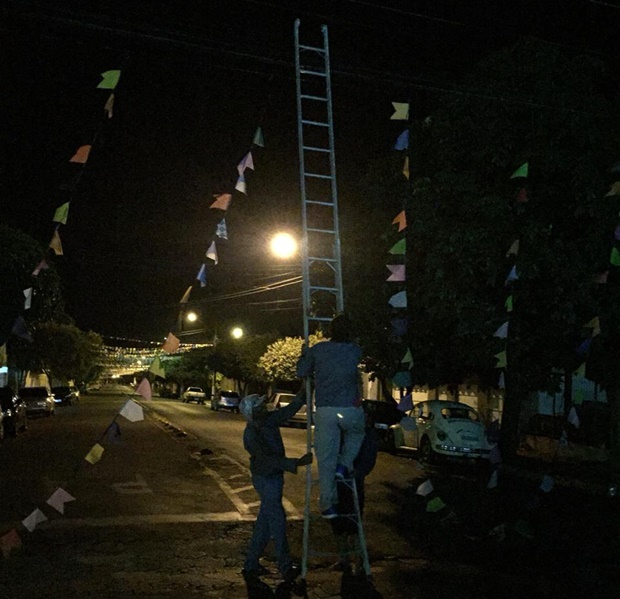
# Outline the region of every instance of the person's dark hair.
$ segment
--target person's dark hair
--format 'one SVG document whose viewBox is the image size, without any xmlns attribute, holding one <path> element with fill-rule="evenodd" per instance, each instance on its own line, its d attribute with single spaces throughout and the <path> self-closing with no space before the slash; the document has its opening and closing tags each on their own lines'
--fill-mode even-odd
<svg viewBox="0 0 620 599">
<path fill-rule="evenodd" d="M 349 318 L 345 314 L 341 314 L 332 319 L 330 326 L 330 335 L 331 341 L 343 343 L 351 341 L 352 331 L 352 324 Z"/>
</svg>

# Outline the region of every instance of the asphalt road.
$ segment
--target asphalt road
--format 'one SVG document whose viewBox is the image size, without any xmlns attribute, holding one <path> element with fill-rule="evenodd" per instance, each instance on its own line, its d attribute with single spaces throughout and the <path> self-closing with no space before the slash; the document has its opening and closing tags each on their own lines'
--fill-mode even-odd
<svg viewBox="0 0 620 599">
<path fill-rule="evenodd" d="M 173 400 L 142 401 L 146 419 L 132 423 L 117 414 L 128 398 L 128 388 L 111 388 L 82 399 L 77 405 L 58 408 L 56 417 L 33 420 L 26 434 L 0 444 L 0 536 L 15 529 L 23 547 L 9 551 L 6 538 L 2 548 L 6 556 L 0 563 L 0 599 L 44 598 L 207 597 L 233 599 L 247 596 L 239 573 L 258 506 L 247 467 L 248 458 L 241 444 L 243 417 Z M 373 577 L 383 596 L 395 599 L 580 596 L 607 598 L 620 581 L 617 556 L 620 552 L 618 503 L 574 494 L 559 490 L 541 495 L 536 483 L 508 486 L 503 492 L 487 488 L 488 472 L 447 464 L 425 468 L 411 455 L 393 456 L 380 453 L 375 469 L 367 479 L 366 530 Z M 300 556 L 305 477 L 286 475 L 285 492 L 292 552 Z M 339 597 L 340 574 L 332 569 L 335 558 L 313 558 L 308 575 L 309 597 Z M 335 548 L 329 525 L 319 519 L 312 527 L 312 546 L 325 550 Z M 287 453 L 298 456 L 305 452 L 305 430 L 283 429 Z M 75 498 L 60 513 L 46 502 L 59 487 Z M 38 509 L 48 519 L 29 532 L 21 522 Z M 84 459 L 98 442 L 105 450 L 94 466 Z M 415 492 L 419 484 L 430 479 L 435 490 L 425 498 Z M 106 437 L 104 433 L 112 421 L 120 425 L 120 437 Z M 444 504 L 435 511 L 427 509 L 436 497 Z M 273 555 L 267 556 L 264 564 L 274 573 Z"/>
</svg>

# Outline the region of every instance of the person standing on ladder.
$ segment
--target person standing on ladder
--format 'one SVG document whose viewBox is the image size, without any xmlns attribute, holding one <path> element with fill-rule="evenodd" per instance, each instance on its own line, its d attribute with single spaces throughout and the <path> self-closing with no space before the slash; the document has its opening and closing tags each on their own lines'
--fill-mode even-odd
<svg viewBox="0 0 620 599">
<path fill-rule="evenodd" d="M 358 454 L 365 435 L 365 416 L 361 405 L 362 397 L 361 375 L 358 368 L 362 355 L 362 349 L 351 340 L 352 324 L 346 315 L 338 315 L 330 322 L 330 339 L 318 343 L 311 347 L 302 346 L 302 354 L 297 363 L 297 376 L 302 377 L 314 377 L 316 411 L 315 415 L 314 446 L 318 464 L 320 492 L 319 504 L 322 516 L 328 519 L 338 518 L 336 478 L 343 479 L 352 475 L 354 461 Z"/>
</svg>

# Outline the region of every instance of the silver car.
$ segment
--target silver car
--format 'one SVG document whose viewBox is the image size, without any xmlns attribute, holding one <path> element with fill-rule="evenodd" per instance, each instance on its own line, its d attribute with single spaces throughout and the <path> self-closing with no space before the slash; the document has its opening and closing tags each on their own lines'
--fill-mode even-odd
<svg viewBox="0 0 620 599">
<path fill-rule="evenodd" d="M 40 386 L 38 387 L 24 387 L 18 390 L 18 397 L 26 403 L 26 412 L 28 416 L 35 415 L 43 415 L 48 417 L 54 415 L 55 411 L 55 404 L 54 397 L 48 387 Z"/>
</svg>

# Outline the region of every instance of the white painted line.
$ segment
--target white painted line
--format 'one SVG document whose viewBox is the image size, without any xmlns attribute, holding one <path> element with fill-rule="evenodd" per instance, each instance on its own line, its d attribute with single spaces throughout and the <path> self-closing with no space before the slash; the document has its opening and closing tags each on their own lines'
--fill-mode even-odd
<svg viewBox="0 0 620 599">
<path fill-rule="evenodd" d="M 140 474 L 136 474 L 136 482 L 116 483 L 111 485 L 116 492 L 120 494 L 153 494 L 153 492 L 148 486 L 144 478 Z"/>
<path fill-rule="evenodd" d="M 120 516 L 97 518 L 65 518 L 49 521 L 37 527 L 65 529 L 89 527 L 103 527 L 162 524 L 188 523 L 211 522 L 237 522 L 254 520 L 255 516 L 249 514 L 244 516 L 236 511 L 231 512 L 178 514 L 163 514 Z"/>
<path fill-rule="evenodd" d="M 247 504 L 248 507 L 259 507 L 261 503 L 260 499 L 259 501 L 253 502 Z"/>
<path fill-rule="evenodd" d="M 227 496 L 241 515 L 249 515 L 249 507 L 237 496 L 232 488 L 218 473 L 211 469 L 204 467 L 203 472 L 207 475 L 212 477 L 218 484 L 221 489 Z"/>
<path fill-rule="evenodd" d="M 253 485 L 248 485 L 246 486 L 234 489 L 233 488 L 233 492 L 238 494 L 239 493 L 255 489 Z"/>
</svg>

